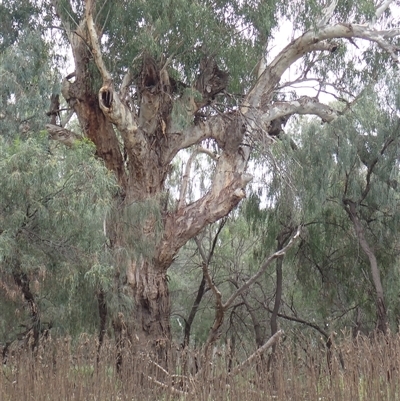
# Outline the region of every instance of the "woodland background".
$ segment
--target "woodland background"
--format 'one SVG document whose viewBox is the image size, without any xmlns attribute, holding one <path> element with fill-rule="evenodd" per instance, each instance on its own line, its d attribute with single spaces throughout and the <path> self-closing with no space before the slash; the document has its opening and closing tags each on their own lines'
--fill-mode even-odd
<svg viewBox="0 0 400 401">
<path fill-rule="evenodd" d="M 62 388 L 59 397 L 72 397 L 68 385 L 78 382 L 74 399 L 95 399 L 95 391 L 120 399 L 142 387 L 140 399 L 197 396 L 201 399 L 251 399 L 261 393 L 284 400 L 299 394 L 318 399 L 394 399 L 400 397 L 396 377 L 398 368 L 400 307 L 399 176 L 400 100 L 398 67 L 399 3 L 388 1 L 331 2 L 219 1 L 6 1 L 0 2 L 0 338 L 5 397 L 35 390 L 36 399 L 45 399 L 42 386 L 48 380 L 39 366 L 52 366 Z M 282 25 L 291 27 L 293 40 L 282 44 Z M 231 382 L 244 368 L 243 362 L 252 367 L 250 376 Z M 26 387 L 8 385 L 24 375 Z M 22 368 L 24 360 L 38 375 Z M 95 379 L 96 365 L 105 367 Z M 207 361 L 215 361 L 209 371 Z"/>
</svg>

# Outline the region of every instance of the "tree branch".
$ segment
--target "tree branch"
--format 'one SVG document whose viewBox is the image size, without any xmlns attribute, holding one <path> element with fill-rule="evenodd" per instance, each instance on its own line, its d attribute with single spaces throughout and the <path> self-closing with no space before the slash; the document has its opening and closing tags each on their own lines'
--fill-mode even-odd
<svg viewBox="0 0 400 401">
<path fill-rule="evenodd" d="M 287 320 L 303 324 L 308 326 L 316 330 L 320 333 L 327 339 L 329 338 L 329 334 L 318 326 L 317 324 L 309 322 L 300 318 L 292 316 L 288 316 L 286 315 L 281 313 L 277 313 L 277 317 L 278 316 L 286 320 Z M 271 313 L 274 311 L 265 305 L 266 309 Z"/>
<path fill-rule="evenodd" d="M 317 27 L 320 27 L 327 24 L 332 16 L 337 5 L 338 1 L 339 0 L 333 0 L 331 4 L 323 10 L 322 18 L 316 23 Z"/>
<path fill-rule="evenodd" d="M 280 80 L 284 72 L 296 61 L 306 54 L 316 50 L 321 50 L 320 44 L 331 39 L 348 38 L 359 38 L 375 43 L 384 50 L 389 53 L 394 61 L 398 63 L 399 59 L 396 53 L 398 49 L 387 40 L 400 35 L 400 29 L 396 28 L 388 30 L 377 30 L 366 25 L 342 23 L 331 25 L 326 25 L 322 26 L 317 29 L 311 29 L 285 47 L 268 66 L 260 77 L 255 85 L 246 98 L 242 110 L 245 115 L 251 107 L 261 107 L 266 105 L 270 102 L 273 92 Z"/>
<path fill-rule="evenodd" d="M 203 266 L 203 273 L 208 285 L 214 293 L 215 297 L 215 305 L 216 307 L 215 316 L 212 328 L 210 330 L 206 343 L 205 342 L 204 354 L 207 358 L 209 347 L 213 343 L 218 339 L 219 335 L 219 330 L 223 322 L 224 318 L 225 309 L 222 300 L 222 295 L 213 281 L 209 273 L 207 264 L 203 262 L 202 268 Z"/>
<path fill-rule="evenodd" d="M 300 236 L 301 228 L 299 226 L 295 234 L 290 240 L 287 245 L 270 256 L 267 259 L 262 266 L 259 271 L 255 274 L 245 283 L 233 294 L 231 296 L 223 305 L 224 310 L 228 309 L 231 306 L 235 299 L 251 286 L 266 270 L 272 262 L 274 260 L 285 255 L 288 250 L 292 247 L 299 236 Z"/>
<path fill-rule="evenodd" d="M 178 204 L 177 209 L 179 209 L 185 206 L 186 202 L 185 201 L 187 192 L 188 182 L 190 178 L 190 174 L 191 166 L 194 160 L 199 153 L 203 153 L 209 155 L 213 160 L 217 160 L 218 158 L 215 154 L 207 149 L 199 147 L 196 147 L 193 151 L 188 160 L 185 167 L 185 172 L 182 178 L 182 182 L 179 200 Z"/>
<path fill-rule="evenodd" d="M 374 171 L 374 169 L 379 160 L 379 156 L 375 158 L 370 162 L 367 162 L 366 165 L 368 169 L 366 177 L 366 185 L 360 199 L 358 203 L 361 204 L 363 201 L 367 196 L 371 188 L 371 177 Z M 393 137 L 389 137 L 385 142 L 380 152 L 380 156 L 382 156 L 390 145 L 390 144 L 394 142 L 394 138 Z M 398 129 L 400 125 L 400 121 L 397 125 Z M 366 162 L 362 160 L 364 164 Z"/>
<path fill-rule="evenodd" d="M 378 317 L 377 327 L 381 332 L 385 333 L 387 329 L 387 314 L 384 296 L 384 292 L 379 269 L 375 253 L 369 244 L 365 236 L 365 231 L 357 212 L 356 203 L 348 199 L 344 199 L 343 202 L 345 210 L 353 224 L 358 241 L 361 247 L 368 258 L 369 261 L 371 274 L 376 294 L 377 319 Z"/>
<path fill-rule="evenodd" d="M 230 376 L 233 376 L 239 373 L 247 366 L 268 349 L 274 345 L 284 333 L 283 330 L 279 330 L 262 346 L 259 348 L 251 355 L 244 361 L 229 373 Z"/>
<path fill-rule="evenodd" d="M 112 78 L 103 61 L 100 45 L 93 18 L 94 0 L 86 0 L 86 4 L 85 9 L 87 25 L 92 53 L 96 64 L 99 70 L 103 80 L 103 85 L 99 92 L 98 98 L 100 107 L 107 119 L 118 128 L 123 138 L 125 147 L 130 157 L 133 158 L 135 153 L 134 148 L 143 148 L 146 144 L 142 135 L 135 135 L 137 132 L 137 125 L 135 115 L 126 105 L 122 103 L 118 94 L 113 87 Z M 125 86 L 128 83 L 124 82 Z"/>
<path fill-rule="evenodd" d="M 376 20 L 379 19 L 386 10 L 390 5 L 392 2 L 393 4 L 393 0 L 386 0 L 376 9 L 375 16 Z"/>
<path fill-rule="evenodd" d="M 170 142 L 170 146 L 164 157 L 164 161 L 166 162 L 170 160 L 177 154 L 179 150 L 189 148 L 189 147 L 199 143 L 205 139 L 211 138 L 220 143 L 224 142 L 226 130 L 228 125 L 231 121 L 232 116 L 228 116 L 219 114 L 209 118 L 205 121 L 202 121 L 197 124 L 193 124 L 178 132 L 174 130 L 171 132 L 171 127 L 167 127 L 167 132 L 165 133 L 169 136 Z"/>
<path fill-rule="evenodd" d="M 209 286 L 212 290 L 215 296 L 216 311 L 213 325 L 211 329 L 205 345 L 205 350 L 204 355 L 207 357 L 210 345 L 218 339 L 219 330 L 223 323 L 226 310 L 231 307 L 232 304 L 237 297 L 241 295 L 264 273 L 273 260 L 284 256 L 289 248 L 293 245 L 295 241 L 300 235 L 301 227 L 298 227 L 296 234 L 291 238 L 287 245 L 270 256 L 267 259 L 261 267 L 259 271 L 255 274 L 245 283 L 234 292 L 224 304 L 222 301 L 222 295 L 210 277 L 207 264 L 203 262 L 203 273 Z"/>
<path fill-rule="evenodd" d="M 75 142 L 76 141 L 82 139 L 82 137 L 67 129 L 53 124 L 46 124 L 46 128 L 52 140 L 56 140 L 60 142 L 69 147 L 71 147 Z"/>
<path fill-rule="evenodd" d="M 164 259 L 168 254 L 168 258 L 173 257 L 173 254 L 190 239 L 199 233 L 205 226 L 218 220 L 225 216 L 246 196 L 245 189 L 248 183 L 252 180 L 252 175 L 245 173 L 250 150 L 248 147 L 240 147 L 234 151 L 227 150 L 222 153 L 217 161 L 211 187 L 207 194 L 194 202 L 177 210 L 168 216 L 165 225 L 165 231 L 173 233 L 170 237 L 165 237 L 158 250 L 158 259 L 160 264 L 170 263 L 169 259 Z"/>
<path fill-rule="evenodd" d="M 264 125 L 278 118 L 285 116 L 296 114 L 304 115 L 307 114 L 316 115 L 326 122 L 331 122 L 339 115 L 336 111 L 330 107 L 324 104 L 319 102 L 316 98 L 312 98 L 307 96 L 303 96 L 296 100 L 287 102 L 276 102 L 272 104 L 267 113 L 262 115 L 261 120 Z"/>
<path fill-rule="evenodd" d="M 183 207 L 186 203 L 185 201 L 187 193 L 188 182 L 190 177 L 190 174 L 191 166 L 198 153 L 198 148 L 195 148 L 186 163 L 184 175 L 183 174 L 178 206 L 177 204 L 177 209 L 179 209 Z"/>
<path fill-rule="evenodd" d="M 111 75 L 107 69 L 105 65 L 103 60 L 99 42 L 98 37 L 92 15 L 94 6 L 95 0 L 86 0 L 85 5 L 85 11 L 87 27 L 88 29 L 92 53 L 103 80 L 104 84 L 110 85 L 112 81 Z"/>
</svg>

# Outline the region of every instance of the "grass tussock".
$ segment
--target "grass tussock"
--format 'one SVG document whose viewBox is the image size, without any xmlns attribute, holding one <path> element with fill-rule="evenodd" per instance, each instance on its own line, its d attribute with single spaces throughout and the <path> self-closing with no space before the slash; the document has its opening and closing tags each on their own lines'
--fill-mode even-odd
<svg viewBox="0 0 400 401">
<path fill-rule="evenodd" d="M 213 352 L 213 359 L 207 362 L 201 361 L 202 352 L 172 352 L 168 362 L 163 367 L 156 363 L 146 354 L 133 347 L 123 349 L 123 363 L 118 373 L 116 366 L 117 355 L 113 341 L 106 342 L 102 348 L 100 358 L 97 364 L 97 343 L 92 339 L 83 335 L 75 345 L 68 339 L 50 339 L 43 343 L 35 356 L 27 351 L 15 350 L 9 355 L 0 375 L 0 401 L 26 400 L 37 401 L 64 401 L 68 400 L 83 401 L 115 401 L 176 400 L 203 401 L 214 400 L 245 401 L 274 400 L 357 401 L 400 400 L 400 336 L 393 335 L 384 337 L 345 339 L 329 350 L 311 340 L 304 339 L 296 347 L 287 340 L 280 343 L 274 356 L 264 354 L 241 369 L 237 369 L 239 361 L 233 359 L 231 353 Z"/>
</svg>

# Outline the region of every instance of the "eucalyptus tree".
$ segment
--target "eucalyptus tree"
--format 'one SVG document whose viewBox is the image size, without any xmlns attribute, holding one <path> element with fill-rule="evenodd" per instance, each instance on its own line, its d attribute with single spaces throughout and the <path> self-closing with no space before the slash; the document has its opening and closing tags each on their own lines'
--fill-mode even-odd
<svg viewBox="0 0 400 401">
<path fill-rule="evenodd" d="M 333 87 L 335 95 L 344 101 L 351 101 L 366 83 L 398 59 L 396 47 L 399 31 L 392 17 L 392 0 L 377 6 L 371 1 L 352 3 L 336 0 L 324 7 L 317 1 L 298 2 L 284 1 L 214 1 L 158 0 L 127 2 L 55 0 L 37 3 L 43 7 L 42 21 L 47 28 L 60 31 L 71 48 L 70 71 L 62 81 L 61 92 L 68 108 L 76 114 L 81 133 L 60 122 L 46 125 L 51 136 L 70 145 L 80 133 L 90 139 L 96 147 L 96 154 L 116 176 L 121 189 L 113 217 L 108 220 L 106 230 L 117 257 L 116 277 L 124 277 L 135 301 L 138 340 L 164 345 L 170 338 L 170 302 L 166 273 L 182 246 L 207 226 L 227 215 L 246 195 L 246 187 L 253 177 L 246 171 L 253 148 L 271 135 L 280 134 L 282 124 L 295 114 L 314 114 L 326 123 L 336 119 L 338 111 L 321 102 L 319 95 Z M 175 200 L 167 191 L 167 180 L 177 154 L 184 149 L 192 149 L 201 145 L 212 149 L 213 177 L 206 193 L 189 202 L 184 184 Z M 275 57 L 268 55 L 280 38 L 279 25 L 286 20 L 293 24 L 293 38 Z M 313 82 L 317 86 L 316 97 L 299 96 L 295 83 Z M 298 72 L 294 80 L 284 75 L 291 67 Z M 59 113 L 60 107 L 55 101 L 52 113 Z"/>
</svg>

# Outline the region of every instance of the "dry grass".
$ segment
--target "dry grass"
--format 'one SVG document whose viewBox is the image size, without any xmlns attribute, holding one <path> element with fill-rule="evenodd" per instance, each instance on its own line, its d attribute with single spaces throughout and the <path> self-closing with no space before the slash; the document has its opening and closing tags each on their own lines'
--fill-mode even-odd
<svg viewBox="0 0 400 401">
<path fill-rule="evenodd" d="M 74 347 L 69 340 L 48 340 L 35 357 L 24 351 L 16 352 L 9 357 L 0 377 L 0 401 L 38 401 L 93 400 L 100 401 L 189 400 L 228 400 L 232 401 L 257 400 L 306 400 L 325 401 L 332 400 L 357 401 L 400 400 L 400 336 L 373 339 L 360 337 L 356 340 L 344 340 L 334 349 L 328 366 L 326 350 L 312 341 L 304 340 L 296 347 L 290 345 L 288 340 L 280 344 L 278 353 L 268 373 L 268 357 L 251 364 L 239 374 L 229 375 L 227 367 L 229 363 L 228 357 L 220 354 L 214 358 L 213 363 L 204 364 L 197 375 L 194 371 L 195 352 L 184 355 L 176 353 L 169 364 L 168 373 L 139 353 L 133 354 L 132 349 L 127 349 L 123 352 L 124 360 L 120 373 L 115 370 L 115 349 L 111 341 L 103 347 L 99 365 L 96 367 L 96 344 L 88 337 L 83 337 Z"/>
</svg>

